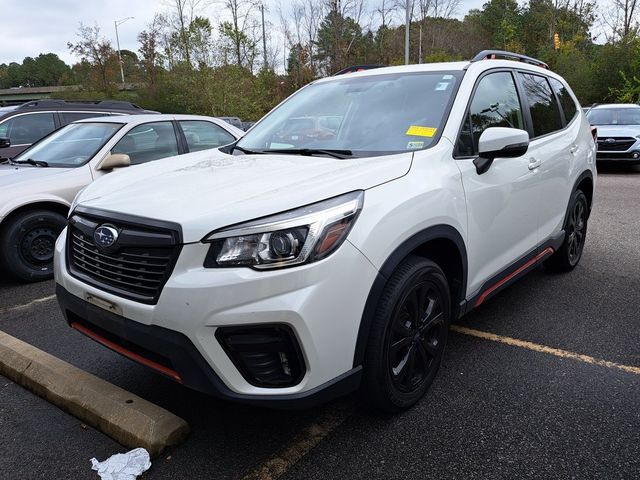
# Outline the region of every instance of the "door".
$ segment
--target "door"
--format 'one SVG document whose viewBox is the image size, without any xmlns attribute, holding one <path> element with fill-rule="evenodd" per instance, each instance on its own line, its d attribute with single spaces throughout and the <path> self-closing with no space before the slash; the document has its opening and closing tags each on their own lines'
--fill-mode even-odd
<svg viewBox="0 0 640 480">
<path fill-rule="evenodd" d="M 176 133 L 172 121 L 162 121 L 142 124 L 133 128 L 120 139 L 118 143 L 112 148 L 111 153 L 128 154 L 132 165 L 136 165 L 179 154 Z"/>
<path fill-rule="evenodd" d="M 563 115 L 563 121 L 562 125 L 566 125 L 562 130 L 548 137 L 545 142 L 549 154 L 545 154 L 539 172 L 541 189 L 540 214 L 540 233 L 542 242 L 558 234 L 563 227 L 564 219 L 573 185 L 571 179 L 572 167 L 575 163 L 574 157 L 587 154 L 587 147 L 579 140 L 581 125 L 577 118 L 577 105 L 566 88 L 560 81 L 549 77 L 547 79 L 555 94 L 549 97 L 550 91 L 538 89 L 539 95 L 546 97 L 541 100 L 545 106 L 541 107 L 548 109 L 550 118 L 556 118 L 559 100 L 560 111 Z M 544 122 L 544 117 L 536 116 L 533 106 L 531 110 L 533 124 L 535 130 L 536 122 Z M 537 140 L 532 143 L 533 152 L 541 148 Z M 555 126 L 548 128 L 559 128 L 554 120 Z M 522 82 L 526 89 L 527 82 Z"/>
<path fill-rule="evenodd" d="M 24 150 L 29 146 L 55 130 L 54 112 L 40 112 L 38 113 L 27 113 L 14 116 L 7 119 L 0 124 L 0 138 L 10 138 L 11 146 L 0 150 L 0 158 L 13 158 Z"/>
<path fill-rule="evenodd" d="M 199 120 L 180 120 L 178 122 L 184 135 L 187 146 L 189 152 L 194 152 L 209 149 L 217 148 L 226 145 L 235 141 L 235 137 L 221 127 L 211 122 Z"/>
<path fill-rule="evenodd" d="M 512 127 L 526 130 L 524 113 L 512 71 L 492 71 L 481 77 L 476 86 L 457 142 L 455 155 L 461 172 L 466 198 L 468 217 L 467 241 L 469 264 L 468 293 L 473 294 L 487 281 L 535 249 L 538 241 L 538 207 L 540 192 L 536 174 L 529 167 L 529 155 L 513 158 L 496 158 L 489 170 L 481 175 L 477 174 L 473 159 L 477 156 L 479 136 L 488 127 Z"/>
</svg>

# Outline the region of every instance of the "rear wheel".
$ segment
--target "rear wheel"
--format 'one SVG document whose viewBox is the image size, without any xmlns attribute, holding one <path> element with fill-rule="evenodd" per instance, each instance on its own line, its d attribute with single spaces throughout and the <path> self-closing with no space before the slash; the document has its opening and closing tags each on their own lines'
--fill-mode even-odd
<svg viewBox="0 0 640 480">
<path fill-rule="evenodd" d="M 0 239 L 0 245 L 4 267 L 19 280 L 30 282 L 39 281 L 52 278 L 53 274 L 53 257 L 56 239 L 66 224 L 66 218 L 59 213 L 43 210 L 27 212 L 12 219 L 4 226 Z"/>
<path fill-rule="evenodd" d="M 447 339 L 450 316 L 450 293 L 445 275 L 437 264 L 421 257 L 409 256 L 396 270 L 387 284 L 379 302 L 366 351 L 363 389 L 364 399 L 377 409 L 392 413 L 408 409 L 423 396 L 433 381 L 441 362 Z"/>
<path fill-rule="evenodd" d="M 586 196 L 581 190 L 577 190 L 573 195 L 567 219 L 565 221 L 565 238 L 561 247 L 545 262 L 545 266 L 552 271 L 559 272 L 567 272 L 573 270 L 577 265 L 581 258 L 586 238 L 588 215 L 588 202 Z"/>
</svg>

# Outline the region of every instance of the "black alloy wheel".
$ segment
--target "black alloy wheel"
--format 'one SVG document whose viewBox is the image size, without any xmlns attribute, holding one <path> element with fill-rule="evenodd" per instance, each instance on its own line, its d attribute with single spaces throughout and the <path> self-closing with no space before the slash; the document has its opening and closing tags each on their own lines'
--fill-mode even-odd
<svg viewBox="0 0 640 480">
<path fill-rule="evenodd" d="M 445 330 L 444 312 L 442 308 L 442 300 L 433 282 L 426 275 L 407 292 L 396 311 L 392 322 L 387 349 L 390 372 L 392 381 L 398 390 L 404 392 L 411 392 L 417 389 L 430 377 L 431 370 L 440 355 L 444 345 L 443 337 L 446 338 Z"/>
<path fill-rule="evenodd" d="M 581 256 L 584 245 L 584 241 L 586 236 L 586 225 L 587 221 L 586 214 L 586 209 L 582 202 L 576 202 L 570 216 L 568 224 L 568 261 L 573 265 L 577 264 Z"/>
<path fill-rule="evenodd" d="M 447 279 L 441 268 L 431 260 L 416 256 L 409 256 L 396 270 L 387 283 L 379 301 L 375 317 L 372 324 L 365 356 L 362 392 L 364 400 L 377 410 L 393 413 L 407 409 L 417 402 L 426 392 L 433 381 L 439 368 L 446 344 L 451 311 L 451 301 Z"/>
<path fill-rule="evenodd" d="M 28 282 L 39 281 L 52 278 L 53 274 L 53 262 L 56 240 L 66 224 L 66 218 L 62 215 L 53 211 L 39 210 L 35 211 L 28 211 L 7 221 L 2 230 L 0 237 L 0 248 L 2 253 L 1 257 L 4 268 L 20 280 Z"/>
<path fill-rule="evenodd" d="M 573 195 L 567 214 L 564 227 L 565 235 L 564 241 L 560 248 L 545 262 L 545 266 L 550 270 L 556 272 L 567 272 L 573 270 L 578 264 L 581 259 L 586 239 L 589 211 L 588 201 L 585 195 L 581 190 L 577 190 Z"/>
</svg>

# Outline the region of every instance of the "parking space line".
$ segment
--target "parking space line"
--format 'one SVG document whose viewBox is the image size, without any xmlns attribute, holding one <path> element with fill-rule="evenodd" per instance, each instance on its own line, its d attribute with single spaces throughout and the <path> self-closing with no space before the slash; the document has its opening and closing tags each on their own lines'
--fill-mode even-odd
<svg viewBox="0 0 640 480">
<path fill-rule="evenodd" d="M 569 351 L 551 347 L 496 334 L 470 328 L 457 325 L 453 325 L 449 328 L 455 332 L 479 338 L 522 348 L 563 358 L 567 358 L 577 360 L 586 363 L 624 371 L 633 374 L 640 375 L 640 367 L 625 365 Z"/>
<path fill-rule="evenodd" d="M 26 309 L 31 307 L 31 306 L 46 302 L 55 299 L 56 295 L 52 295 L 36 299 L 24 304 L 3 308 L 0 309 L 0 316 L 10 312 Z"/>
<path fill-rule="evenodd" d="M 318 419 L 307 427 L 282 449 L 282 450 L 271 457 L 265 462 L 244 476 L 242 480 L 276 480 L 288 471 L 287 470 L 295 464 L 322 441 L 326 437 L 346 420 L 354 411 L 353 406 L 350 404 L 346 406 L 329 407 Z"/>
</svg>

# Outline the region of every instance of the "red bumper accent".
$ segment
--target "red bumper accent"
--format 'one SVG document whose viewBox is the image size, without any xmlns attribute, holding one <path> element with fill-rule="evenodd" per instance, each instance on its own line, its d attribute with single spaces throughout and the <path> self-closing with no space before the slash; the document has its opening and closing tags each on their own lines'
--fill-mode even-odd
<svg viewBox="0 0 640 480">
<path fill-rule="evenodd" d="M 74 322 L 69 325 L 97 342 L 118 353 L 130 359 L 155 370 L 167 376 L 182 384 L 182 380 L 180 376 L 176 371 L 158 363 L 148 359 L 117 344 L 105 338 L 97 333 L 78 323 Z"/>
</svg>

